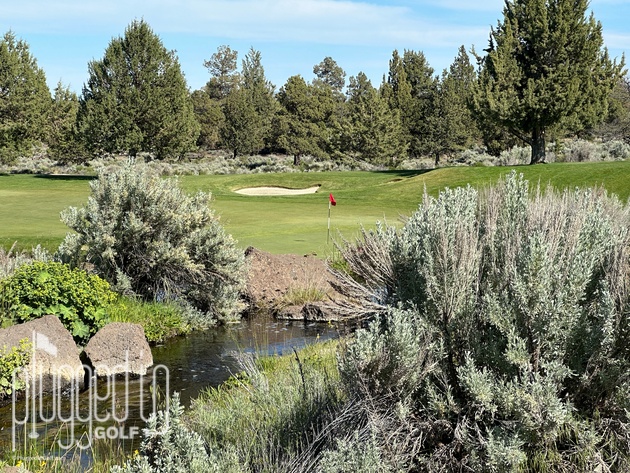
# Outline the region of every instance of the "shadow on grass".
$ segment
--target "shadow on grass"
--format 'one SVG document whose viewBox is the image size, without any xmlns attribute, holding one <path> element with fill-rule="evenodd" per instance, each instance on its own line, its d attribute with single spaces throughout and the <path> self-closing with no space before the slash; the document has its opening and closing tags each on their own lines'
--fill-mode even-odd
<svg viewBox="0 0 630 473">
<path fill-rule="evenodd" d="M 34 177 L 38 178 L 54 180 L 65 181 L 75 181 L 90 180 L 94 180 L 98 177 L 94 175 L 81 175 L 59 174 L 35 174 Z"/>
<path fill-rule="evenodd" d="M 374 171 L 375 173 L 389 175 L 393 177 L 404 178 L 410 178 L 415 177 L 419 175 L 425 174 L 434 170 L 435 169 L 421 169 L 417 170 L 394 170 L 378 171 Z"/>
</svg>

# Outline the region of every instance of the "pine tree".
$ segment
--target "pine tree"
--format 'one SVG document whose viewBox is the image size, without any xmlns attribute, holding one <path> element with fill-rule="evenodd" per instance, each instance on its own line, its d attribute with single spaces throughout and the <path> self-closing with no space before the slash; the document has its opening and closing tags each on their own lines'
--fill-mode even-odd
<svg viewBox="0 0 630 473">
<path fill-rule="evenodd" d="M 187 86 L 175 53 L 166 49 L 161 40 L 144 21 L 135 21 L 126 28 L 125 36 L 112 39 L 102 60 L 89 62 L 89 82 L 83 87 L 78 118 L 79 128 L 87 147 L 94 152 L 127 153 L 133 157 L 139 152 L 153 153 L 156 158 L 179 157 L 194 146 L 199 132 Z"/>
<path fill-rule="evenodd" d="M 44 139 L 44 130 L 47 115 L 51 105 L 51 97 L 43 70 L 38 67 L 35 58 L 31 55 L 28 44 L 21 39 L 17 39 L 14 33 L 9 30 L 0 41 L 0 162 L 11 162 L 20 155 L 29 153 L 33 145 Z"/>
<path fill-rule="evenodd" d="M 239 81 L 239 74 L 237 70 L 237 65 L 238 51 L 232 49 L 226 45 L 221 45 L 209 60 L 205 61 L 204 65 L 209 71 L 211 78 L 206 85 L 206 90 L 210 97 L 214 99 L 221 100 L 226 98 Z"/>
<path fill-rule="evenodd" d="M 324 84 L 331 88 L 337 94 L 341 94 L 345 85 L 346 72 L 339 66 L 335 60 L 330 57 L 325 57 L 321 62 L 313 67 L 313 73 L 317 76 L 313 83 Z"/>
<path fill-rule="evenodd" d="M 587 18 L 588 0 L 507 0 L 503 12 L 504 20 L 491 30 L 487 54 L 481 61 L 481 71 L 475 97 L 476 110 L 491 121 L 505 128 L 532 147 L 531 164 L 545 162 L 545 132 L 553 126 L 565 126 L 573 130 L 594 125 L 607 113 L 608 97 L 623 69 L 623 58 L 619 64 L 610 59 L 603 45 L 601 24 L 592 16 Z"/>
<path fill-rule="evenodd" d="M 322 121 L 320 125 L 322 141 L 321 147 L 328 156 L 343 156 L 341 138 L 342 133 L 341 124 L 343 120 L 346 97 L 344 92 L 346 72 L 330 57 L 326 57 L 318 64 L 313 67 L 313 72 L 316 76 L 312 81 L 311 86 L 316 102 L 316 106 L 320 112 Z"/>
</svg>

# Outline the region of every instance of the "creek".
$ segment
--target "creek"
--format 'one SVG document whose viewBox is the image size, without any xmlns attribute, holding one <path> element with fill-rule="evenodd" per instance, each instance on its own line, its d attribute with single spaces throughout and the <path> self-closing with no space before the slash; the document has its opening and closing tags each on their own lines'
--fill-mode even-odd
<svg viewBox="0 0 630 473">
<path fill-rule="evenodd" d="M 75 397 L 44 396 L 34 403 L 20 400 L 0 408 L 0 445 L 6 450 L 13 448 L 18 452 L 29 452 L 26 442 L 35 439 L 38 455 L 80 455 L 82 462 L 89 463 L 94 439 L 109 439 L 128 452 L 139 448 L 145 421 L 154 410 L 154 399 L 159 410 L 164 404 L 167 395 L 180 392 L 180 402 L 187 408 L 203 389 L 217 386 L 241 370 L 235 355 L 240 352 L 253 352 L 270 355 L 292 353 L 294 348 L 337 337 L 338 331 L 334 325 L 254 318 L 228 327 L 219 327 L 170 340 L 164 344 L 152 347 L 154 366 L 145 376 L 125 377 L 93 381 L 92 388 L 81 392 Z"/>
</svg>

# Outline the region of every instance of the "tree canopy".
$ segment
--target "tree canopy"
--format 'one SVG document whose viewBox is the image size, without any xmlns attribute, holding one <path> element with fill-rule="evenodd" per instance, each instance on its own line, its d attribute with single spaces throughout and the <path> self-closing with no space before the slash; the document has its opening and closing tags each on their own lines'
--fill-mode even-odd
<svg viewBox="0 0 630 473">
<path fill-rule="evenodd" d="M 595 124 L 606 114 L 609 95 L 622 73 L 623 62 L 611 61 L 603 44 L 601 24 L 592 16 L 587 17 L 588 0 L 507 0 L 503 12 L 504 20 L 491 30 L 487 55 L 481 59 L 481 70 L 475 97 L 475 105 L 478 112 L 504 127 L 530 145 L 532 150 L 531 163 L 545 162 L 545 132 L 551 127 L 558 125 L 575 130 Z"/>
<path fill-rule="evenodd" d="M 139 152 L 151 152 L 158 158 L 180 156 L 195 144 L 199 131 L 186 83 L 175 53 L 166 49 L 161 40 L 144 21 L 134 21 L 127 28 L 124 36 L 112 39 L 102 59 L 89 62 L 89 79 L 83 89 L 78 119 L 79 129 L 89 150 L 97 152 L 127 153 L 133 157 Z"/>
<path fill-rule="evenodd" d="M 13 32 L 8 31 L 0 41 L 0 162 L 10 162 L 21 154 L 28 152 L 33 144 L 44 138 L 44 133 L 46 118 L 51 106 L 51 96 L 46 81 L 44 71 L 38 67 L 36 60 L 31 54 L 28 44 L 17 38 Z"/>
</svg>

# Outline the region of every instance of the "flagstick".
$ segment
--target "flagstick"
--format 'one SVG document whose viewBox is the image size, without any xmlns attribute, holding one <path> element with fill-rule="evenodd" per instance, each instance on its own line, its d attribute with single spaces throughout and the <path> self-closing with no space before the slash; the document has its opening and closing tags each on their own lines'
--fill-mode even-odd
<svg viewBox="0 0 630 473">
<path fill-rule="evenodd" d="M 328 214 L 328 225 L 327 240 L 327 244 L 329 244 L 330 234 L 330 230 L 331 212 L 331 202 L 329 199 Z"/>
</svg>

